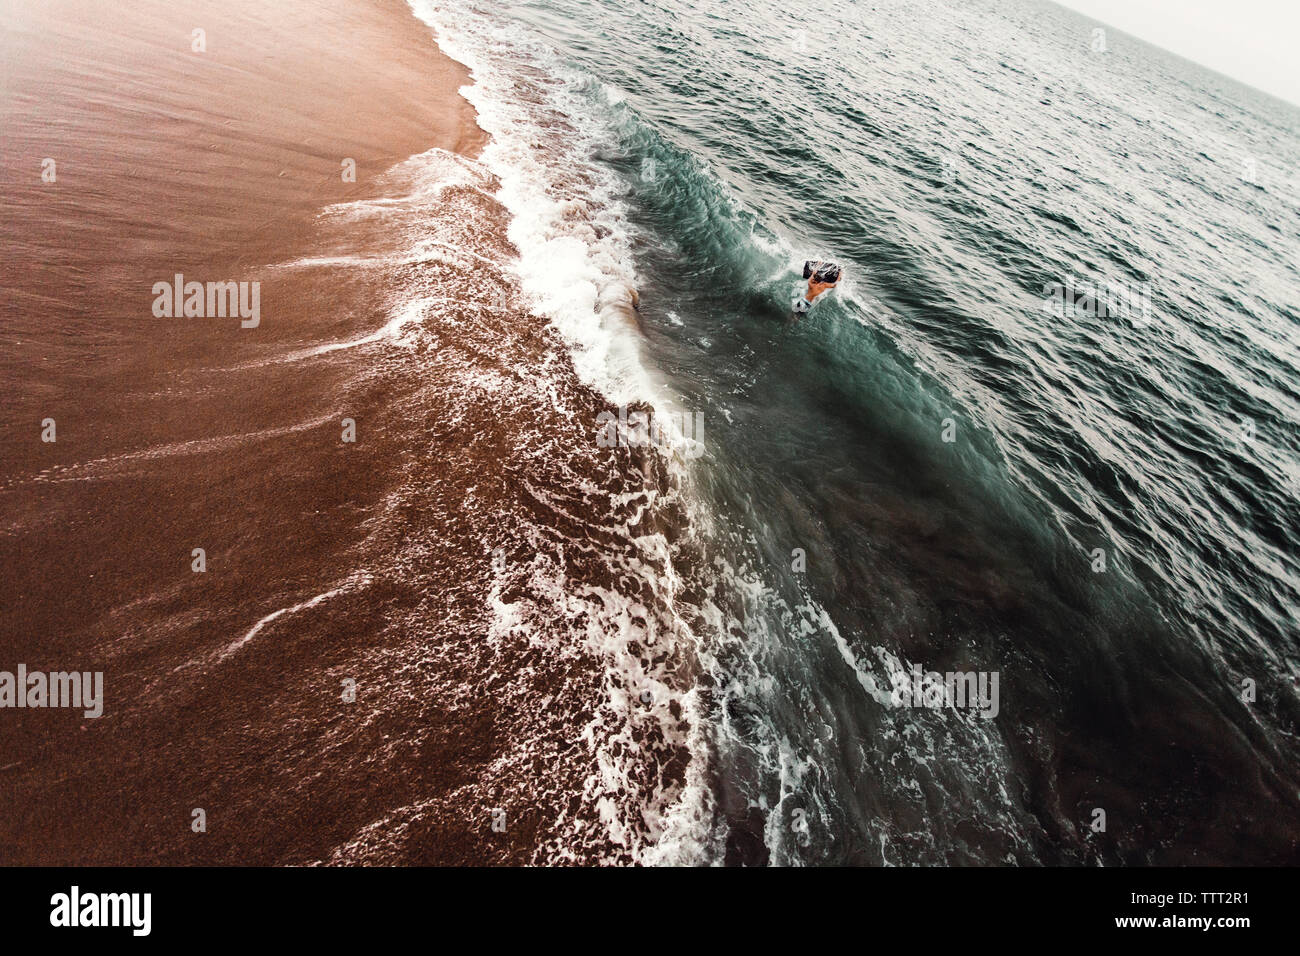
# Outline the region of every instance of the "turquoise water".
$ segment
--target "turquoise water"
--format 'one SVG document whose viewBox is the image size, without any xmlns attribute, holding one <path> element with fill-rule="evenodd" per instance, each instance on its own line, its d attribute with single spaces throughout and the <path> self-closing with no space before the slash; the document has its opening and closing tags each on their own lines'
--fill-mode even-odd
<svg viewBox="0 0 1300 956">
<path fill-rule="evenodd" d="M 640 327 L 624 336 L 649 381 L 677 407 L 704 414 L 707 453 L 690 470 L 700 545 L 699 686 L 705 795 L 674 839 L 673 859 L 740 863 L 1271 862 L 1300 860 L 1300 654 L 1295 623 L 1300 602 L 1300 273 L 1300 111 L 1133 39 L 1098 25 L 1048 3 L 873 4 L 550 0 L 483 9 L 456 28 L 481 57 L 475 72 L 529 91 L 552 163 L 591 181 L 592 268 L 635 273 Z M 891 706 L 889 675 L 916 663 L 926 670 L 998 672 L 998 716 Z M 846 281 L 797 324 L 788 313 L 804 258 L 830 258 L 844 265 Z M 1110 287 L 1111 307 L 1053 303 L 1054 287 Z"/>
</svg>

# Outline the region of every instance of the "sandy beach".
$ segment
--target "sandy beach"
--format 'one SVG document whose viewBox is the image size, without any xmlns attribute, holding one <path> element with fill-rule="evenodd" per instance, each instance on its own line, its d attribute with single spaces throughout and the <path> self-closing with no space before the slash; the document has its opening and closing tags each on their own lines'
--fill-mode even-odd
<svg viewBox="0 0 1300 956">
<path fill-rule="evenodd" d="M 71 0 L 34 6 L 5 3 L 3 128 L 3 374 L 11 396 L 0 415 L 0 571 L 6 594 L 0 654 L 33 670 L 104 672 L 103 717 L 50 709 L 9 711 L 0 726 L 5 802 L 0 818 L 0 859 L 7 863 L 492 863 L 627 856 L 600 817 L 640 816 L 640 796 L 596 777 L 601 742 L 627 730 L 636 690 L 611 695 L 609 667 L 585 635 L 587 610 L 545 593 L 544 562 L 573 587 L 636 589 L 608 570 L 628 543 L 609 528 L 655 519 L 635 504 L 662 476 L 627 449 L 597 449 L 589 436 L 603 402 L 578 382 L 556 336 L 518 303 L 503 212 L 491 176 L 473 160 L 486 140 L 459 88 L 470 80 L 400 0 L 142 3 L 123 9 Z M 227 314 L 188 314 L 189 283 L 229 282 L 258 295 L 256 321 Z M 647 727 L 635 732 L 650 743 L 626 772 L 654 790 L 680 780 L 683 758 Z M 158 307 L 158 287 L 176 283 L 176 311 Z"/>
</svg>

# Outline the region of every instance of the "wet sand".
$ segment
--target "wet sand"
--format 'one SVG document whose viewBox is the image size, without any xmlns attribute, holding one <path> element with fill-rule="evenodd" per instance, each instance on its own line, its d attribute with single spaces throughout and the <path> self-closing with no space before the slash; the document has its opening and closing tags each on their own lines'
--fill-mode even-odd
<svg viewBox="0 0 1300 956">
<path fill-rule="evenodd" d="M 593 445 L 594 422 L 605 403 L 578 382 L 556 336 L 518 301 L 495 183 L 472 159 L 484 141 L 458 88 L 469 80 L 399 0 L 137 3 L 126 9 L 69 1 L 3 5 L 2 177 L 0 367 L 10 398 L 0 412 L 0 669 L 105 671 L 104 717 L 63 710 L 0 710 L 0 863 L 489 863 L 631 859 L 610 819 L 639 821 L 642 793 L 673 789 L 686 757 L 665 735 L 680 715 L 638 700 L 634 674 L 679 672 L 678 651 L 623 642 L 624 674 L 599 650 L 601 594 L 656 600 L 618 566 L 636 563 L 626 529 L 674 531 L 672 509 L 639 507 L 672 488 L 653 457 Z M 239 318 L 155 317 L 155 283 L 185 280 L 260 283 L 260 324 L 243 329 Z M 638 745 L 617 750 L 613 780 L 597 753 L 619 735 Z M 43 420 L 55 419 L 56 442 L 41 441 Z M 55 160 L 55 181 L 41 181 L 43 159 Z M 356 183 L 341 176 L 344 159 L 356 160 Z"/>
</svg>

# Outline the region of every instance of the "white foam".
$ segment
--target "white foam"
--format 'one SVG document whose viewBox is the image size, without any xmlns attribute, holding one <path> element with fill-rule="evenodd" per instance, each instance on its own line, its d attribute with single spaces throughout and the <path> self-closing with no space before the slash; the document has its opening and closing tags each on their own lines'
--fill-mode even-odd
<svg viewBox="0 0 1300 956">
<path fill-rule="evenodd" d="M 352 590 L 371 584 L 371 575 L 367 572 L 361 571 L 353 574 L 335 587 L 302 602 L 276 610 L 260 619 L 244 634 L 217 653 L 214 662 L 219 663 L 226 660 L 252 641 L 270 624 L 281 617 L 294 614 L 316 606 L 329 599 Z"/>
<path fill-rule="evenodd" d="M 554 53 L 513 26 L 470 14 L 455 4 L 409 0 L 416 14 L 433 28 L 443 51 L 469 68 L 475 83 L 460 90 L 477 109 L 479 125 L 492 136 L 480 160 L 501 181 L 497 196 L 511 214 L 508 235 L 520 253 L 517 268 L 523 292 L 536 311 L 551 320 L 568 345 L 579 377 L 615 403 L 656 400 L 660 390 L 641 361 L 637 330 L 628 326 L 627 304 L 637 284 L 624 205 L 618 200 L 621 188 L 613 174 L 591 161 L 605 134 L 601 119 L 574 89 L 579 79 L 564 68 Z M 520 67 L 543 70 L 552 82 L 537 83 L 530 97 L 520 96 Z M 606 102 L 619 102 L 619 90 L 604 89 Z"/>
<path fill-rule="evenodd" d="M 520 254 L 515 266 L 525 300 L 560 333 L 580 379 L 615 404 L 649 402 L 667 433 L 670 466 L 686 479 L 685 442 L 671 398 L 641 360 L 638 322 L 633 305 L 637 279 L 621 186 L 613 174 L 591 158 L 614 140 L 599 111 L 624 101 L 620 91 L 569 72 L 552 52 L 518 28 L 465 10 L 460 4 L 409 0 L 416 14 L 433 28 L 442 51 L 469 67 L 475 84 L 460 91 L 477 109 L 479 125 L 492 136 L 480 159 L 500 184 L 496 196 L 509 213 L 508 237 Z M 646 862 L 700 862 L 714 813 L 707 773 L 706 720 L 694 690 L 676 688 L 670 674 L 644 664 L 636 646 L 681 646 L 686 659 L 695 653 L 697 639 L 674 609 L 686 586 L 673 569 L 673 547 L 661 534 L 633 536 L 634 517 L 616 531 L 632 546 L 625 556 L 609 555 L 619 572 L 637 577 L 652 596 L 658 614 L 615 590 L 575 585 L 541 551 L 526 573 L 528 599 L 504 601 L 508 579 L 525 569 L 499 567 L 486 602 L 492 617 L 489 640 L 549 641 L 556 621 L 583 622 L 586 647 L 606 660 L 605 699 L 597 702 L 583 738 L 592 749 L 593 769 L 584 786 L 584 801 L 594 808 L 609 840 Z M 648 727 L 692 753 L 683 785 L 644 793 L 645 766 L 637 759 Z M 656 492 L 644 491 L 641 501 L 624 503 L 653 508 Z M 538 488 L 529 492 L 547 506 L 565 513 Z M 561 845 L 554 850 L 561 859 L 572 852 Z M 583 87 L 596 94 L 594 102 L 583 97 Z M 685 721 L 671 713 L 674 704 Z"/>
</svg>

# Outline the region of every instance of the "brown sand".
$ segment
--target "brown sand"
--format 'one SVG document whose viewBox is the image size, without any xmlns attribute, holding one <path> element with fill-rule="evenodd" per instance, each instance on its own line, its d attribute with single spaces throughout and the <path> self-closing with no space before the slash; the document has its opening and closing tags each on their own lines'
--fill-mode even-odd
<svg viewBox="0 0 1300 956">
<path fill-rule="evenodd" d="M 590 720 L 630 721 L 647 757 L 630 760 L 638 787 L 656 791 L 680 781 L 684 753 L 660 740 L 660 725 L 611 710 L 606 662 L 584 641 L 588 611 L 557 612 L 529 570 L 549 561 L 572 587 L 638 592 L 636 580 L 611 578 L 627 543 L 607 530 L 636 511 L 613 498 L 667 485 L 652 460 L 593 448 L 587 426 L 604 405 L 577 380 L 545 323 L 519 308 L 506 270 L 438 261 L 285 268 L 302 257 L 399 255 L 405 236 L 431 222 L 445 239 L 504 262 L 512 255 L 485 175 L 433 198 L 418 198 L 427 175 L 403 159 L 435 146 L 472 155 L 483 143 L 471 108 L 455 91 L 468 80 L 400 0 L 191 0 L 111 5 L 85 0 L 4 4 L 0 253 L 5 404 L 0 413 L 0 583 L 0 670 L 105 670 L 105 716 L 91 721 L 69 711 L 0 710 L 0 863 L 542 862 L 576 846 L 572 859 L 628 859 L 599 827 Z M 190 280 L 261 280 L 261 326 L 242 330 L 237 319 L 155 319 L 152 286 L 181 272 Z M 424 311 L 413 345 L 347 346 L 388 323 L 396 301 L 462 297 L 464 309 Z M 538 625 L 531 634 L 495 631 L 488 595 L 496 595 Z M 633 647 L 638 666 L 675 673 L 674 649 Z M 330 204 L 374 198 L 387 203 L 367 212 L 321 212 Z M 605 794 L 635 819 L 638 793 Z M 343 418 L 357 421 L 358 442 L 340 442 Z M 57 420 L 57 443 L 39 440 L 45 418 Z M 191 571 L 191 550 L 206 549 L 207 572 Z M 43 158 L 57 161 L 57 182 L 41 182 Z M 343 182 L 340 162 L 356 159 L 357 183 Z M 206 30 L 206 52 L 191 51 L 193 28 Z M 490 829 L 496 807 L 507 808 L 505 833 Z M 357 703 L 340 702 L 343 682 L 356 681 Z M 193 833 L 192 813 L 204 808 L 209 831 Z"/>
<path fill-rule="evenodd" d="M 140 444 L 142 421 L 133 418 L 125 435 L 113 427 L 122 382 L 159 369 L 160 356 L 190 366 L 253 343 L 232 337 L 229 323 L 159 323 L 151 320 L 152 284 L 180 272 L 200 281 L 234 278 L 303 244 L 322 205 L 374 194 L 377 176 L 398 161 L 433 146 L 473 153 L 485 140 L 470 106 L 455 91 L 469 80 L 463 67 L 442 55 L 430 34 L 400 0 L 327 0 L 264 4 L 248 0 L 148 0 L 123 6 L 88 0 L 53 0 L 40 4 L 4 2 L 0 54 L 6 71 L 0 113 L 0 189 L 7 212 L 0 223 L 6 315 L 5 381 L 19 381 L 34 368 L 51 363 L 83 385 L 74 400 L 106 415 L 94 428 L 73 425 L 72 395 L 20 387 L 2 422 L 8 433 L 64 412 L 66 439 L 45 447 L 20 439 L 9 450 L 22 465 L 39 466 L 80 460 Z M 321 336 L 356 323 L 329 302 L 309 311 L 298 290 L 281 283 L 267 290 L 262 312 L 278 317 L 258 330 L 257 349 L 275 340 Z M 211 432 L 180 406 L 168 426 L 198 426 L 197 435 Z M 357 161 L 356 183 L 344 182 L 340 163 L 348 157 Z M 54 159 L 57 182 L 43 183 L 40 175 L 44 158 Z M 206 53 L 192 52 L 192 30 L 206 33 Z M 108 396 L 92 392 L 105 379 L 117 382 Z M 35 341 L 55 328 L 67 339 Z"/>
</svg>

